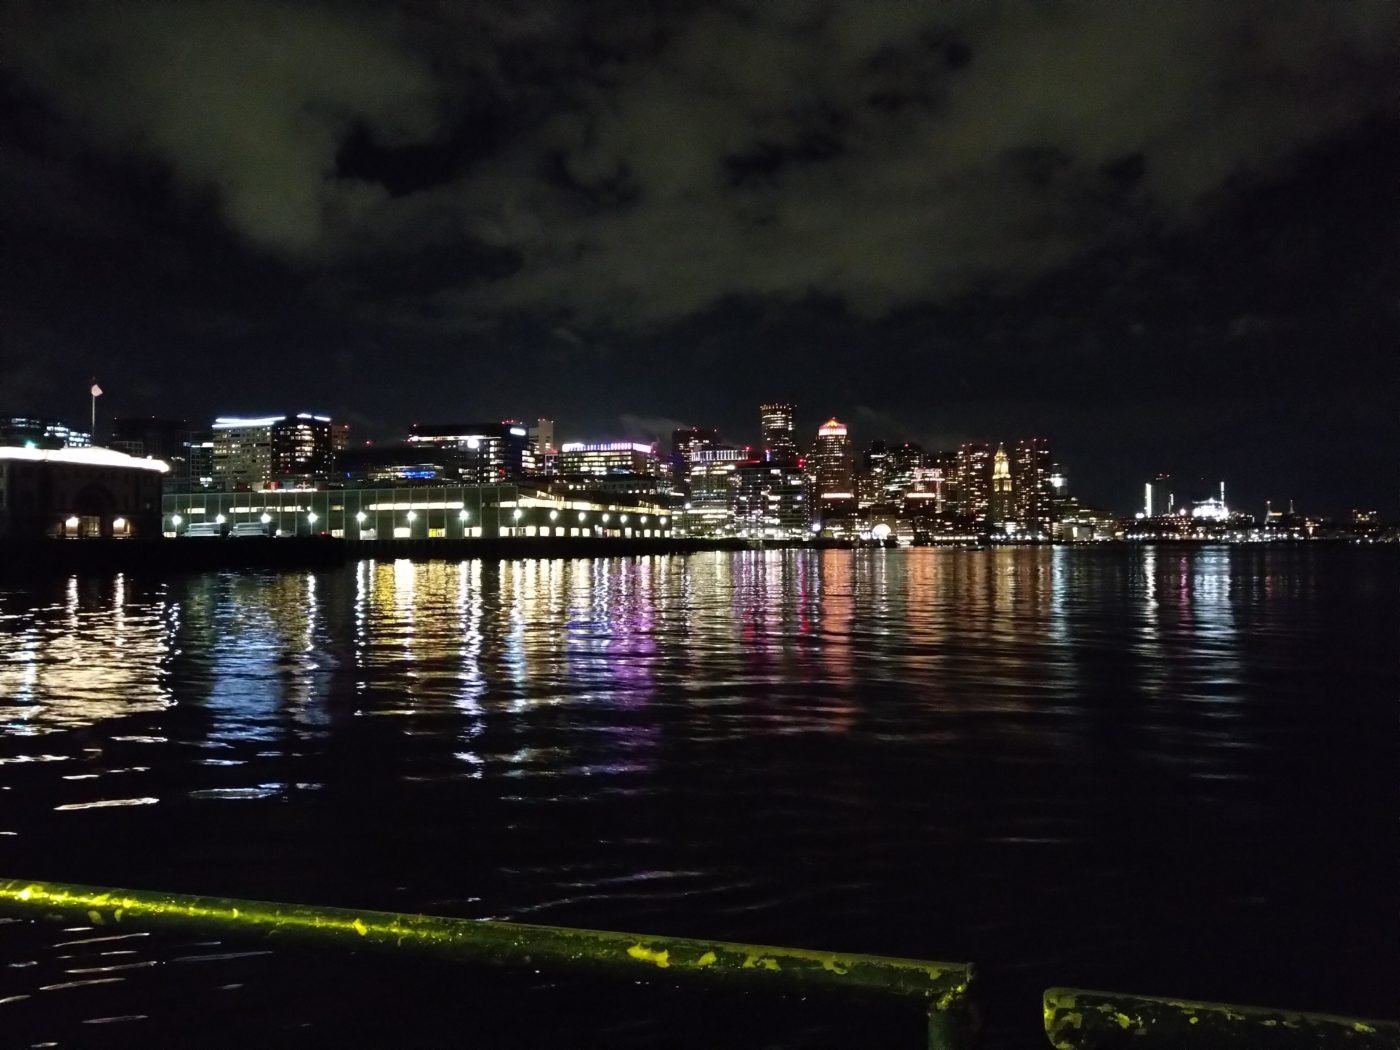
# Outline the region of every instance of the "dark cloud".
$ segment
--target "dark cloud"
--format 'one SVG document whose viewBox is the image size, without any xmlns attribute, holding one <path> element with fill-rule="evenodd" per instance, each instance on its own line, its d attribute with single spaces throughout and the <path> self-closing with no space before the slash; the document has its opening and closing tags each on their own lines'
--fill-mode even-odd
<svg viewBox="0 0 1400 1050">
<path fill-rule="evenodd" d="M 565 2 L 399 5 L 155 0 L 114 5 L 30 1 L 6 6 L 5 163 L 0 170 L 11 269 L 6 306 L 9 390 L 29 396 L 65 364 L 9 366 L 41 354 L 85 370 L 122 355 L 181 398 L 209 400 L 195 360 L 231 354 L 295 392 L 385 420 L 424 408 L 452 415 L 553 413 L 608 430 L 621 410 L 682 415 L 747 434 L 749 387 L 849 413 L 862 404 L 931 439 L 1046 421 L 1089 454 L 1095 402 L 1167 401 L 1228 380 L 1219 397 L 1291 399 L 1354 387 L 1352 361 L 1386 365 L 1375 345 L 1396 334 L 1394 238 L 1376 223 L 1394 210 L 1397 159 L 1379 146 L 1400 128 L 1400 7 L 1387 3 L 990 4 L 765 0 L 706 5 Z M 365 378 L 377 360 L 415 364 L 393 391 Z M 1311 356 L 1329 321 L 1348 343 L 1320 364 Z M 1278 366 L 1252 377 L 1246 354 L 1268 352 Z M 256 396 L 251 378 L 235 377 L 223 395 Z M 1371 421 L 1367 440 L 1394 440 L 1384 421 Z"/>
</svg>

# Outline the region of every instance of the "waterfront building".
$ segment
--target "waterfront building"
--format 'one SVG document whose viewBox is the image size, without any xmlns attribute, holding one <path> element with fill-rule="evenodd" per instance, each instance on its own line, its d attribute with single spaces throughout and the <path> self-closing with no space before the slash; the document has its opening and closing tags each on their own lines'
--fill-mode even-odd
<svg viewBox="0 0 1400 1050">
<path fill-rule="evenodd" d="M 820 426 L 807 467 L 815 479 L 817 495 L 821 500 L 854 499 L 853 480 L 853 467 L 850 441 L 846 425 L 833 418 Z"/>
<path fill-rule="evenodd" d="M 448 468 L 455 465 L 456 477 L 466 484 L 493 484 L 519 481 L 535 472 L 535 456 L 528 428 L 518 421 L 507 420 L 503 422 L 431 424 L 414 424 L 408 439 L 409 444 L 425 448 L 432 447 Z"/>
<path fill-rule="evenodd" d="M 274 485 L 295 487 L 313 485 L 328 481 L 334 472 L 334 430 L 329 417 L 307 413 L 262 417 L 219 417 L 213 424 L 212 468 L 215 485 L 230 490 L 252 490 Z"/>
<path fill-rule="evenodd" d="M 151 538 L 160 535 L 161 478 L 170 468 L 160 460 L 132 457 L 116 450 L 86 447 L 43 448 L 20 446 L 0 447 L 0 537 L 77 539 L 98 538 Z"/>
<path fill-rule="evenodd" d="M 201 535 L 235 534 L 234 525 L 255 524 L 272 536 L 328 535 L 354 541 L 571 537 L 632 538 L 666 538 L 671 535 L 672 519 L 669 507 L 641 500 L 618 499 L 605 501 L 523 490 L 515 485 L 474 486 L 461 484 L 321 489 L 167 494 L 163 499 L 160 525 L 166 537 L 184 542 L 215 542 L 189 537 Z M 240 542 L 234 537 L 220 542 Z"/>
<path fill-rule="evenodd" d="M 656 477 L 661 473 L 655 445 L 622 441 L 603 442 L 570 442 L 562 445 L 558 459 L 558 473 L 565 475 L 586 475 L 633 474 Z"/>
<path fill-rule="evenodd" d="M 762 458 L 766 461 L 786 465 L 795 465 L 799 457 L 796 439 L 794 405 L 783 402 L 769 402 L 760 405 L 760 415 L 762 450 Z"/>
<path fill-rule="evenodd" d="M 0 446 L 27 446 L 45 449 L 69 447 L 91 447 L 91 437 L 89 433 L 72 428 L 62 421 L 52 418 L 21 415 L 0 416 Z"/>
</svg>

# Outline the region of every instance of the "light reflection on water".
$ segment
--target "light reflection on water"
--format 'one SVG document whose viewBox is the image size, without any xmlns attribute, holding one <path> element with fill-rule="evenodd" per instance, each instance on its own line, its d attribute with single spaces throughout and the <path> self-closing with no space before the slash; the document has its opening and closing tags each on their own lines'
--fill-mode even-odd
<svg viewBox="0 0 1400 1050">
<path fill-rule="evenodd" d="M 342 572 L 68 580 L 38 592 L 0 592 L 0 829 L 9 874 L 511 917 L 917 955 L 964 955 L 1043 984 L 1072 981 L 1384 1014 L 1369 958 L 1400 962 L 1396 924 L 1396 871 L 1386 860 L 1395 820 L 1397 563 L 1381 551 L 1057 550 L 752 553 L 587 561 L 362 562 Z M 123 1009 L 54 966 L 51 938 L 30 934 L 15 994 L 0 985 L 0 1017 L 41 995 L 93 996 L 87 1017 L 139 1028 L 180 1014 L 136 969 L 102 979 L 136 986 L 147 999 Z M 204 959 L 200 982 L 253 988 L 284 977 L 276 957 L 150 940 L 132 965 Z M 1329 945 L 1341 959 L 1330 991 L 1299 985 L 1290 969 Z M 1347 899 L 1326 890 L 1345 870 Z"/>
</svg>

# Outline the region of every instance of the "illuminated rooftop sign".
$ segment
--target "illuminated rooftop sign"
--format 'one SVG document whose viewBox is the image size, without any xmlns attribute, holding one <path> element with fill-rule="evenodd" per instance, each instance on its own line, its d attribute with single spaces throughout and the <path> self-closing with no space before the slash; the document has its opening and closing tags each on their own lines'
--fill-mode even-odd
<svg viewBox="0 0 1400 1050">
<path fill-rule="evenodd" d="M 213 429 L 229 429 L 267 427 L 285 421 L 291 417 L 284 415 L 272 417 L 217 417 L 213 425 Z M 308 413 L 298 413 L 295 418 L 302 420 L 312 420 L 322 422 L 331 422 L 330 417 L 315 415 Z"/>
<path fill-rule="evenodd" d="M 562 445 L 560 451 L 564 453 L 579 452 L 621 452 L 628 451 L 651 454 L 654 450 L 653 445 L 631 442 L 597 442 L 593 443 L 579 442 L 570 442 Z"/>
<path fill-rule="evenodd" d="M 48 462 L 60 464 L 126 468 L 148 470 L 166 474 L 170 469 L 169 465 L 160 460 L 137 458 L 111 449 L 83 447 L 69 447 L 48 450 L 26 447 L 0 447 L 0 460 L 9 460 L 31 462 Z"/>
</svg>

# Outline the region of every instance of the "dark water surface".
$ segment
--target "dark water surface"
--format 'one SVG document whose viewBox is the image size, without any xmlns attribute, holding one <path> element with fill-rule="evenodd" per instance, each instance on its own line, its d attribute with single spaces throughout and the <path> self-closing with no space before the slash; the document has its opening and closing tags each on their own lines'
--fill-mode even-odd
<svg viewBox="0 0 1400 1050">
<path fill-rule="evenodd" d="M 989 1046 L 1041 1046 L 1038 990 L 1061 983 L 1382 1016 L 1400 1011 L 1400 550 L 1247 548 L 747 553 L 582 561 L 371 563 L 315 574 L 76 578 L 41 589 L 0 591 L 0 875 L 597 927 L 978 962 Z M 919 1020 L 898 1007 L 480 972 L 378 958 L 8 921 L 0 925 L 0 1041 L 7 1045 L 921 1046 Z"/>
</svg>

